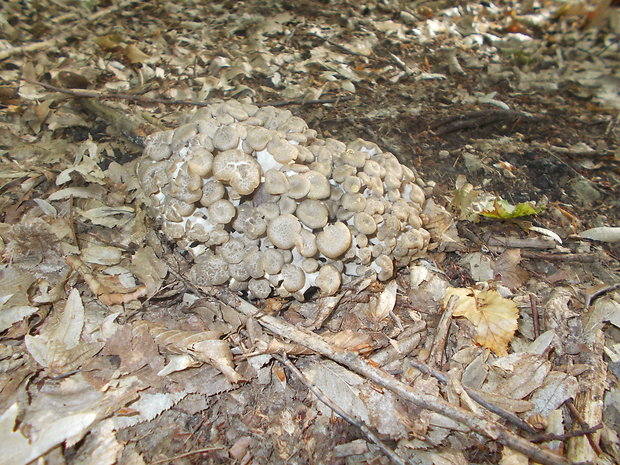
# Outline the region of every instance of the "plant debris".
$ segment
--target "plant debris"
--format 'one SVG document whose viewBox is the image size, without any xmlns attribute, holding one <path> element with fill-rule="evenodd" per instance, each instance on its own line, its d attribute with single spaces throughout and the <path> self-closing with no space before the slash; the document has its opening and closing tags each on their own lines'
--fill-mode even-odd
<svg viewBox="0 0 620 465">
<path fill-rule="evenodd" d="M 620 149 L 618 143 L 620 47 L 620 4 L 611 0 L 479 1 L 381 1 L 151 2 L 64 2 L 41 0 L 37 2 L 4 2 L 0 8 L 0 435 L 1 464 L 20 465 L 35 462 L 77 464 L 236 463 L 559 464 L 620 462 L 620 240 Z M 299 300 L 267 290 L 257 299 L 232 283 L 197 287 L 192 275 L 193 260 L 186 248 L 168 239 L 143 205 L 136 168 L 147 139 L 187 124 L 188 111 L 228 101 L 239 102 L 247 108 L 285 107 L 282 113 L 307 122 L 317 140 L 348 143 L 361 138 L 392 154 L 420 183 L 419 225 L 433 238 L 428 248 L 379 280 L 372 272 L 354 274 L 327 293 L 307 291 Z"/>
</svg>

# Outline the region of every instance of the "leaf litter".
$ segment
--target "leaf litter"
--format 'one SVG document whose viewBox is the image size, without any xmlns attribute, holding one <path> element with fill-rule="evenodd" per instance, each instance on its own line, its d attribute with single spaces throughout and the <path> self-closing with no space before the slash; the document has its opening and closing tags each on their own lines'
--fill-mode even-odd
<svg viewBox="0 0 620 465">
<path fill-rule="evenodd" d="M 0 442 L 8 452 L 0 463 L 23 464 L 39 459 L 62 463 L 222 463 L 389 463 L 610 463 L 620 461 L 618 247 L 618 37 L 620 17 L 616 1 L 566 2 L 340 2 L 147 3 L 134 1 L 24 4 L 9 1 L 0 11 L 0 135 L 0 240 Z M 185 278 L 187 259 L 159 236 L 138 202 L 133 164 L 144 136 L 181 119 L 188 106 L 220 97 L 287 106 L 327 137 L 372 139 L 426 178 L 428 227 L 437 241 L 436 249 L 385 285 L 365 279 L 333 298 L 299 303 L 273 298 L 256 304 L 259 312 L 248 317 L 237 302 L 199 293 Z M 310 393 L 310 387 L 318 388 L 353 419 L 350 424 Z M 481 418 L 500 424 L 515 436 L 503 443 Z M 282 364 L 281 353 L 293 357 L 301 377 Z M 84 91 L 104 105 L 88 105 Z M 311 344 L 317 334 L 324 346 Z M 414 397 L 398 381 L 414 389 Z"/>
</svg>

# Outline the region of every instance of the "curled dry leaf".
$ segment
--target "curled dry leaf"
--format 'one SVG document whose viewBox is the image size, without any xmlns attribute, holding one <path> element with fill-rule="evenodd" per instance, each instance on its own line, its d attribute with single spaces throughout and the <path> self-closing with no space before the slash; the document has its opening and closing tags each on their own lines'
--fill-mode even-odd
<svg viewBox="0 0 620 465">
<path fill-rule="evenodd" d="M 473 324 L 476 330 L 475 342 L 494 351 L 498 355 L 502 356 L 507 355 L 507 346 L 512 339 L 517 328 L 517 321 L 519 314 L 517 306 L 510 300 L 504 298 L 497 292 L 492 290 L 480 291 L 469 288 L 448 288 L 444 297 L 444 305 L 448 304 L 449 298 L 455 295 L 458 299 L 453 314 L 455 316 L 464 316 Z"/>
<path fill-rule="evenodd" d="M 85 263 L 77 256 L 67 256 L 66 263 L 72 268 L 80 274 L 90 289 L 104 305 L 115 305 L 127 303 L 138 299 L 146 295 L 147 289 L 145 285 L 141 285 L 134 289 L 114 289 L 103 283 Z M 121 290 L 126 292 L 118 292 Z"/>
<path fill-rule="evenodd" d="M 230 382 L 237 383 L 244 378 L 235 371 L 232 354 L 228 342 L 219 339 L 221 333 L 213 331 L 204 332 L 194 331 L 168 330 L 161 324 L 145 321 L 135 323 L 134 328 L 138 329 L 142 326 L 146 325 L 151 335 L 160 348 L 171 354 L 180 355 L 186 354 L 191 356 L 196 360 L 209 364 L 220 371 Z"/>
</svg>

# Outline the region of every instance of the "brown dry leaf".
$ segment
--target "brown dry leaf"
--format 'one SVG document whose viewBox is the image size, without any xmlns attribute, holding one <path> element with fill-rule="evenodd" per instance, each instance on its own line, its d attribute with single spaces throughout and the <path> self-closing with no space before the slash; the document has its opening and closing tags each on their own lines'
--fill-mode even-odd
<svg viewBox="0 0 620 465">
<path fill-rule="evenodd" d="M 516 289 L 522 286 L 526 282 L 529 277 L 529 273 L 519 265 L 521 258 L 520 249 L 508 249 L 494 262 L 493 269 L 495 275 L 499 275 L 503 284 L 511 289 Z"/>
<path fill-rule="evenodd" d="M 0 443 L 11 446 L 3 448 L 2 463 L 11 464 L 24 464 L 32 462 L 52 448 L 84 430 L 95 420 L 96 416 L 95 412 L 82 412 L 70 415 L 57 416 L 57 420 L 53 423 L 34 440 L 28 440 L 19 429 L 14 430 L 15 422 L 18 412 L 18 405 L 15 403 L 0 416 Z"/>
<path fill-rule="evenodd" d="M 101 36 L 95 39 L 95 43 L 101 48 L 106 51 L 113 51 L 119 48 L 122 41 L 122 38 L 117 34 L 107 34 L 109 35 Z"/>
<path fill-rule="evenodd" d="M 133 273 L 146 285 L 146 296 L 151 297 L 157 293 L 161 287 L 162 283 L 168 272 L 168 265 L 162 260 L 157 257 L 152 247 L 148 246 L 139 249 L 135 252 L 132 258 L 132 264 L 130 268 Z"/>
<path fill-rule="evenodd" d="M 79 293 L 76 289 L 72 289 L 62 311 L 57 310 L 45 324 L 37 336 L 26 335 L 25 341 L 28 352 L 41 365 L 58 374 L 76 368 L 99 351 L 103 345 L 97 343 L 89 344 L 81 341 L 81 334 L 84 324 L 84 308 Z"/>
<path fill-rule="evenodd" d="M 143 63 L 150 58 L 149 56 L 143 52 L 135 45 L 131 44 L 124 49 L 123 53 L 130 63 L 134 64 Z"/>
<path fill-rule="evenodd" d="M 454 316 L 464 316 L 473 324 L 476 330 L 475 342 L 494 351 L 498 355 L 502 356 L 507 355 L 507 346 L 512 339 L 517 328 L 517 321 L 519 314 L 517 306 L 510 300 L 504 298 L 495 290 L 480 291 L 469 288 L 447 288 L 443 302 L 445 306 L 453 295 L 458 298 L 454 312 Z"/>
<path fill-rule="evenodd" d="M 394 280 L 387 284 L 376 300 L 376 305 L 372 306 L 371 311 L 372 316 L 375 321 L 380 322 L 390 314 L 393 310 L 396 302 L 397 284 L 395 280 Z"/>
<path fill-rule="evenodd" d="M 160 348 L 172 354 L 179 355 L 187 354 L 199 361 L 204 362 L 214 367 L 224 374 L 231 383 L 236 383 L 244 379 L 241 375 L 235 371 L 232 354 L 228 342 L 219 339 L 222 333 L 211 331 L 207 332 L 193 331 L 169 330 L 165 328 L 162 324 L 144 321 L 139 321 L 133 327 L 137 329 L 146 325 L 150 333 L 153 337 Z"/>
</svg>

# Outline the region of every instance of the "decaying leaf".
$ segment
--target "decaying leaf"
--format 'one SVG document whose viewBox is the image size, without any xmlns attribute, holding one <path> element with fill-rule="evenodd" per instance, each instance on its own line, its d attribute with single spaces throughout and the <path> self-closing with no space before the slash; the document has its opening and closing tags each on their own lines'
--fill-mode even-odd
<svg viewBox="0 0 620 465">
<path fill-rule="evenodd" d="M 216 368 L 225 375 L 228 380 L 234 384 L 244 379 L 241 375 L 235 371 L 232 354 L 228 342 L 219 339 L 221 333 L 212 331 L 208 332 L 192 331 L 170 330 L 166 329 L 162 324 L 145 321 L 140 321 L 135 324 L 133 328 L 138 329 L 142 326 L 146 326 L 160 348 L 169 353 L 178 355 L 185 354 L 192 356 L 196 360 L 206 363 Z"/>
<path fill-rule="evenodd" d="M 72 289 L 62 311 L 58 310 L 48 319 L 38 335 L 26 335 L 25 340 L 28 351 L 39 364 L 57 373 L 70 370 L 76 367 L 99 351 L 104 344 L 90 344 L 80 340 L 84 322 L 84 308 L 79 293 L 76 289 Z"/>
<path fill-rule="evenodd" d="M 620 227 L 595 227 L 597 228 L 592 228 L 579 233 L 579 236 L 587 239 L 604 242 L 614 243 L 620 241 Z"/>
<path fill-rule="evenodd" d="M 393 311 L 396 301 L 397 287 L 397 282 L 393 280 L 385 286 L 385 287 L 376 300 L 376 305 L 372 306 L 372 315 L 375 321 L 381 321 L 389 315 L 389 313 Z"/>
<path fill-rule="evenodd" d="M 4 444 L 2 456 L 2 463 L 17 465 L 24 465 L 33 461 L 54 447 L 82 431 L 96 419 L 96 413 L 91 412 L 60 416 L 44 431 L 33 441 L 28 440 L 19 429 L 14 430 L 18 409 L 17 403 L 13 405 L 0 416 L 0 443 Z"/>
<path fill-rule="evenodd" d="M 469 288 L 448 288 L 444 297 L 444 305 L 448 304 L 449 298 L 455 295 L 458 299 L 453 314 L 455 316 L 464 316 L 473 324 L 476 330 L 475 342 L 494 351 L 498 355 L 502 356 L 507 354 L 507 346 L 512 339 L 517 328 L 517 321 L 519 314 L 517 306 L 510 300 L 504 298 L 495 290 L 480 291 Z"/>
<path fill-rule="evenodd" d="M 519 249 L 508 249 L 498 257 L 493 266 L 494 273 L 500 277 L 503 284 L 511 289 L 517 289 L 525 283 L 529 277 L 529 273 L 519 265 L 521 261 L 521 254 Z"/>
<path fill-rule="evenodd" d="M 524 202 L 520 203 L 515 206 L 500 198 L 496 197 L 480 214 L 487 217 L 502 219 L 510 219 L 534 215 L 542 211 L 545 207 L 545 205 L 537 206 L 531 202 Z"/>
</svg>

